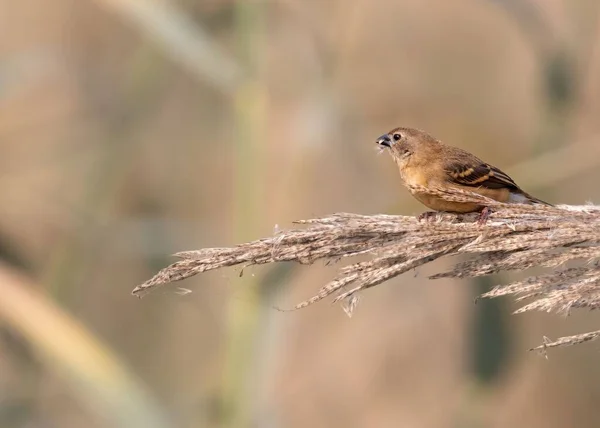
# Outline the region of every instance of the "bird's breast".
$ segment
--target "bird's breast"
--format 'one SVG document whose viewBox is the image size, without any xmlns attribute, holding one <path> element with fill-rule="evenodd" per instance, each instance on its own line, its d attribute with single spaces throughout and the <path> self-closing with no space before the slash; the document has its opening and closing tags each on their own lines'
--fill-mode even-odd
<svg viewBox="0 0 600 428">
<path fill-rule="evenodd" d="M 406 165 L 399 165 L 399 169 L 401 177 L 405 184 L 409 186 L 419 186 L 426 187 L 429 183 L 429 178 L 424 169 L 422 168 L 417 168 Z"/>
</svg>

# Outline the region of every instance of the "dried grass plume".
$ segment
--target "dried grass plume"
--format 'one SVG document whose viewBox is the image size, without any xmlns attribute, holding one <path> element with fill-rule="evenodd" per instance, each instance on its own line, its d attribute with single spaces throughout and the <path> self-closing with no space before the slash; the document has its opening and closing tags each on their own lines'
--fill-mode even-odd
<svg viewBox="0 0 600 428">
<path fill-rule="evenodd" d="M 152 278 L 134 289 L 133 294 L 140 297 L 160 285 L 184 279 L 209 270 L 238 265 L 245 266 L 287 261 L 309 264 L 321 259 L 332 260 L 366 254 L 370 259 L 342 267 L 335 278 L 320 289 L 316 295 L 296 305 L 295 309 L 303 308 L 334 294 L 334 302 L 343 301 L 350 312 L 356 304 L 358 293 L 410 270 L 445 256 L 462 255 L 461 260 L 451 270 L 433 275 L 431 279 L 450 277 L 474 277 L 512 270 L 522 270 L 539 266 L 551 269 L 546 273 L 497 287 L 482 296 L 490 298 L 513 294 L 520 301 L 527 299 L 528 303 L 515 312 L 519 313 L 532 310 L 551 311 L 568 314 L 574 308 L 600 309 L 600 268 L 597 261 L 600 256 L 600 207 L 591 205 L 579 206 L 555 206 L 505 204 L 471 193 L 455 190 L 428 189 L 432 193 L 457 202 L 478 202 L 494 210 L 486 224 L 481 225 L 476 222 L 477 214 L 458 215 L 441 213 L 432 221 L 421 221 L 411 216 L 385 215 L 364 215 L 340 213 L 316 219 L 298 221 L 304 228 L 281 231 L 273 236 L 227 248 L 213 248 L 176 253 L 180 260 L 163 269 Z M 545 341 L 535 349 L 544 350 L 549 347 L 569 345 L 597 339 L 600 331 Z"/>
</svg>

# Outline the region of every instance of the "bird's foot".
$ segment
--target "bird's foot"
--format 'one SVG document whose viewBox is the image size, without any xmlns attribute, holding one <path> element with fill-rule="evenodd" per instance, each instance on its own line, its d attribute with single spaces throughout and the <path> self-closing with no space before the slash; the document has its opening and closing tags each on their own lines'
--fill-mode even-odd
<svg viewBox="0 0 600 428">
<path fill-rule="evenodd" d="M 435 211 L 427 211 L 418 215 L 417 219 L 420 222 L 424 220 L 427 222 L 434 221 L 432 220 L 437 220 L 438 216 L 439 213 Z"/>
<path fill-rule="evenodd" d="M 486 224 L 489 218 L 493 211 L 488 207 L 484 207 L 480 213 L 477 219 L 477 224 L 482 225 Z"/>
</svg>

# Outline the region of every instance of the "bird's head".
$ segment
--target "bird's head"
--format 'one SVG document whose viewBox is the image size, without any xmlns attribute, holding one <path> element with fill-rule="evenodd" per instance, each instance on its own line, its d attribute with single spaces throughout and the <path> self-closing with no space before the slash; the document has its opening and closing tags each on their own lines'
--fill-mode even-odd
<svg viewBox="0 0 600 428">
<path fill-rule="evenodd" d="M 383 150 L 387 150 L 397 163 L 400 165 L 406 164 L 409 158 L 414 154 L 416 150 L 435 140 L 430 136 L 424 132 L 416 129 L 399 127 L 394 129 L 387 133 L 381 136 L 376 140 L 376 144 Z"/>
</svg>

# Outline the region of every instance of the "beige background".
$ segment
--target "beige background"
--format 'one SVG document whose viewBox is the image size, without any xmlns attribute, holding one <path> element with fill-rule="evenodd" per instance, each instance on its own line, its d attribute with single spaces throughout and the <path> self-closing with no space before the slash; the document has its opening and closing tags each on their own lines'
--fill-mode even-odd
<svg viewBox="0 0 600 428">
<path fill-rule="evenodd" d="M 293 220 L 337 212 L 417 214 L 424 209 L 401 188 L 393 162 L 375 151 L 374 138 L 398 125 L 421 127 L 448 143 L 468 149 L 510 173 L 526 190 L 552 202 L 577 204 L 599 200 L 600 128 L 600 4 L 593 0 L 418 1 L 352 0 L 193 1 L 115 0 L 0 0 L 0 295 L 0 427 L 218 427 L 595 427 L 600 425 L 598 343 L 550 352 L 548 360 L 526 351 L 547 337 L 556 337 L 595 329 L 600 318 L 595 313 L 508 315 L 519 306 L 506 298 L 491 304 L 473 305 L 478 288 L 468 281 L 426 281 L 427 274 L 443 267 L 439 263 L 366 291 L 352 319 L 325 302 L 295 313 L 279 313 L 270 306 L 289 306 L 309 296 L 334 275 L 337 265 L 248 268 L 212 272 L 159 290 L 140 301 L 130 296 L 131 289 L 170 262 L 174 251 L 226 245 L 270 235 L 275 227 L 290 228 Z M 509 278 L 493 277 L 490 285 Z"/>
</svg>

